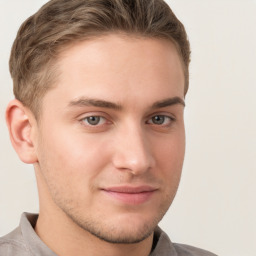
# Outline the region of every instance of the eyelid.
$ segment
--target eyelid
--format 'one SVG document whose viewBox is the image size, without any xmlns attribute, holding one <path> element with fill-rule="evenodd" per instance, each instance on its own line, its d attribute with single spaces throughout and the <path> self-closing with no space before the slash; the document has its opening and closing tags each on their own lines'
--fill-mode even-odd
<svg viewBox="0 0 256 256">
<path fill-rule="evenodd" d="M 89 112 L 88 112 L 81 114 L 76 118 L 79 120 L 80 120 L 90 117 L 94 116 L 97 117 L 102 117 L 106 119 L 110 119 L 109 115 L 103 112 L 99 111 L 91 111 Z"/>
<path fill-rule="evenodd" d="M 164 112 L 165 113 L 161 112 L 156 112 L 158 113 L 151 114 L 147 119 L 146 123 L 154 126 L 165 127 L 171 126 L 173 122 L 177 121 L 176 120 L 176 117 L 172 114 Z M 171 121 L 169 122 L 167 123 L 169 124 L 157 124 L 153 123 L 152 118 L 157 117 L 155 116 L 159 116 L 167 118 Z"/>
<path fill-rule="evenodd" d="M 159 111 L 161 112 L 155 112 L 149 115 L 148 115 L 147 119 L 153 118 L 155 116 L 163 116 L 168 117 L 173 120 L 176 120 L 176 115 L 172 113 L 168 112 L 163 112 Z"/>
<path fill-rule="evenodd" d="M 88 113 L 80 115 L 80 117 L 78 119 L 81 124 L 87 127 L 95 128 L 100 127 L 102 127 L 108 124 L 111 124 L 112 123 L 110 118 L 106 113 L 100 112 L 88 112 Z M 97 117 L 102 118 L 106 121 L 102 124 L 91 125 L 89 124 L 85 124 L 84 120 L 90 117 Z"/>
<path fill-rule="evenodd" d="M 99 126 L 103 125 L 106 120 L 107 119 L 101 116 L 89 116 L 84 118 L 81 120 L 83 123 L 86 123 L 86 125 L 91 126 Z M 88 119 L 92 117 L 97 118 L 99 118 L 99 122 L 95 124 L 90 124 L 89 122 L 91 121 Z"/>
</svg>

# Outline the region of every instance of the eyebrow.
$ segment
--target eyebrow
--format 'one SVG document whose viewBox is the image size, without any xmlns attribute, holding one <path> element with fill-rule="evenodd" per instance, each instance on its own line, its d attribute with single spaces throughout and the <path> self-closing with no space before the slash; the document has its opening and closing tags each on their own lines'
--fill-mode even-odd
<svg viewBox="0 0 256 256">
<path fill-rule="evenodd" d="M 184 106 L 185 106 L 185 102 L 182 98 L 178 97 L 172 97 L 174 98 L 169 98 L 159 101 L 155 102 L 152 106 L 153 109 L 160 108 L 162 108 L 178 104 L 180 104 Z"/>
<path fill-rule="evenodd" d="M 124 108 L 119 104 L 103 100 L 98 99 L 84 98 L 79 98 L 81 99 L 74 100 L 70 102 L 68 106 L 79 106 L 77 107 L 92 106 L 96 107 L 107 108 L 117 110 L 121 110 Z M 185 106 L 185 103 L 183 99 L 179 97 L 172 97 L 174 98 L 169 98 L 159 101 L 155 102 L 151 107 L 153 109 L 162 108 L 178 104 Z"/>
<path fill-rule="evenodd" d="M 116 110 L 121 110 L 122 108 L 122 106 L 118 104 L 111 102 L 103 100 L 95 99 L 82 98 L 80 99 L 69 102 L 69 106 L 76 106 L 80 107 L 87 106 L 92 106 L 97 107 L 108 108 Z"/>
</svg>

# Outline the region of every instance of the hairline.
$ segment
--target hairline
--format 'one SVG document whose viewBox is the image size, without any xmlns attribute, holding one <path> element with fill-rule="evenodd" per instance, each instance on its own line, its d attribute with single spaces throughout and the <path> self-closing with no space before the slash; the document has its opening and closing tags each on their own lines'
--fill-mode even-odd
<svg viewBox="0 0 256 256">
<path fill-rule="evenodd" d="M 58 64 L 63 54 L 71 48 L 80 43 L 87 41 L 91 41 L 113 35 L 117 35 L 124 39 L 128 38 L 129 39 L 132 37 L 136 39 L 150 39 L 164 41 L 171 43 L 175 48 L 178 54 L 182 69 L 183 73 L 184 81 L 184 98 L 187 92 L 186 85 L 186 75 L 185 73 L 187 68 L 182 57 L 181 51 L 179 46 L 177 42 L 171 37 L 142 33 L 135 31 L 115 30 L 109 31 L 96 31 L 78 39 L 71 40 L 56 47 L 56 55 L 51 57 L 45 67 L 41 69 L 39 77 L 40 83 L 45 83 L 46 78 L 46 74 L 48 74 L 48 80 L 45 85 L 45 89 L 40 98 L 37 98 L 37 100 L 32 102 L 30 106 L 26 105 L 31 111 L 34 115 L 37 121 L 39 121 L 41 116 L 43 100 L 48 91 L 55 88 L 58 84 L 58 79 L 61 73 L 58 67 Z M 37 104 L 37 107 L 33 106 Z M 41 88 L 43 86 L 38 86 Z"/>
</svg>

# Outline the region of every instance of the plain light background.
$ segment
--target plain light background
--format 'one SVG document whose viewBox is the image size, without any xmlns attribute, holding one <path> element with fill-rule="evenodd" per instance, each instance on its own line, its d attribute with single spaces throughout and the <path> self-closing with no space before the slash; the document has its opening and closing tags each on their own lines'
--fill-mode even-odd
<svg viewBox="0 0 256 256">
<path fill-rule="evenodd" d="M 252 256 L 256 254 L 256 99 L 256 0 L 169 0 L 168 2 L 175 13 L 184 24 L 186 28 L 191 42 L 192 54 L 190 88 L 186 100 L 186 113 L 187 147 L 182 179 L 178 193 L 172 206 L 160 225 L 170 236 L 173 241 L 192 245 L 204 248 L 224 256 Z M 21 163 L 11 145 L 4 119 L 4 114 L 7 103 L 13 98 L 12 91 L 12 83 L 8 69 L 8 61 L 11 45 L 20 24 L 43 4 L 46 0 L 0 0 L 0 108 L 0 236 L 10 231 L 18 225 L 20 215 L 23 211 L 38 212 L 38 205 L 36 185 L 32 166 Z"/>
</svg>

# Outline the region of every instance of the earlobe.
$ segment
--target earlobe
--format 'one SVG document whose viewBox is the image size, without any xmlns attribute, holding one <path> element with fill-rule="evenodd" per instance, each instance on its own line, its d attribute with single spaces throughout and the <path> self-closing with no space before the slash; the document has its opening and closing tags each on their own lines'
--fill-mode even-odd
<svg viewBox="0 0 256 256">
<path fill-rule="evenodd" d="M 32 130 L 33 126 L 32 117 L 32 113 L 19 101 L 15 99 L 10 102 L 6 110 L 6 121 L 8 128 L 11 141 L 14 148 L 21 160 L 25 163 L 32 164 L 37 162 L 37 157 L 36 153 L 35 146 L 32 139 Z"/>
</svg>

